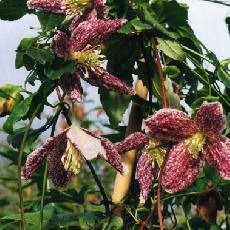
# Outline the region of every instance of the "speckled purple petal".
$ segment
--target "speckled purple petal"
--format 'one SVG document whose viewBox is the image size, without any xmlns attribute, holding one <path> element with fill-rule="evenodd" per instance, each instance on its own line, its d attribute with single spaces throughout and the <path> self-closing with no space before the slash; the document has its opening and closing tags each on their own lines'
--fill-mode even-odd
<svg viewBox="0 0 230 230">
<path fill-rule="evenodd" d="M 81 22 L 85 21 L 96 20 L 97 18 L 97 14 L 95 9 L 88 9 L 90 10 L 86 10 L 84 14 L 76 14 L 73 19 L 69 28 L 69 31 L 72 33 L 78 26 Z"/>
<path fill-rule="evenodd" d="M 205 132 L 205 134 L 212 138 L 214 137 L 214 138 L 222 132 L 225 126 L 226 122 L 226 120 L 224 116 L 223 111 L 222 105 L 218 102 L 213 102 L 215 103 L 203 103 L 200 108 L 195 118 L 196 121 L 198 126 Z"/>
<path fill-rule="evenodd" d="M 59 153 L 59 148 L 61 143 L 65 143 L 66 139 L 66 132 L 64 132 L 54 137 L 48 138 L 44 145 L 34 151 L 28 156 L 25 164 L 22 170 L 22 174 L 25 179 L 29 179 L 32 176 L 33 172 L 37 170 L 37 169 L 43 162 L 47 157 L 47 156 L 51 154 L 55 154 Z"/>
<path fill-rule="evenodd" d="M 219 174 L 223 179 L 230 180 L 230 140 L 228 139 L 222 138 L 217 141 L 213 142 L 211 142 L 205 150 L 204 152 L 206 160 L 208 161 L 210 165 L 214 167 L 218 172 Z"/>
<path fill-rule="evenodd" d="M 115 146 L 116 149 L 119 153 L 120 154 L 124 153 L 133 149 L 139 149 L 143 147 L 147 144 L 149 140 L 146 135 L 140 132 L 135 132 L 137 133 L 134 133 L 125 138 L 125 140 L 119 143 L 116 143 Z"/>
<path fill-rule="evenodd" d="M 49 175 L 54 186 L 59 187 L 65 187 L 70 180 L 71 180 L 73 173 L 65 170 L 62 162 L 61 159 L 66 149 L 67 143 L 66 132 L 64 138 L 60 139 L 53 147 L 53 149 L 48 156 L 48 167 Z"/>
<path fill-rule="evenodd" d="M 122 173 L 123 173 L 123 166 L 121 161 L 121 157 L 120 155 L 114 147 L 114 145 L 108 140 L 89 131 L 90 130 L 82 129 L 73 126 L 68 132 L 67 135 L 69 139 L 82 155 L 88 160 L 92 160 L 98 157 L 99 156 L 104 159 L 110 164 L 117 170 Z"/>
<path fill-rule="evenodd" d="M 65 11 L 62 7 L 62 1 L 60 0 L 30 0 L 26 2 L 29 9 L 34 9 L 48 12 L 53 13 L 65 13 Z"/>
<path fill-rule="evenodd" d="M 68 58 L 69 52 L 69 48 L 70 40 L 68 36 L 63 32 L 61 31 L 57 31 L 57 32 L 54 36 L 51 45 L 51 49 L 56 56 L 61 57 Z"/>
<path fill-rule="evenodd" d="M 134 95 L 135 93 L 134 89 L 133 89 L 127 85 L 127 84 L 116 77 L 107 72 L 104 68 L 97 66 L 94 67 L 88 70 L 89 74 L 90 75 L 86 76 L 82 74 L 82 78 L 90 84 L 98 87 L 103 88 L 125 94 L 130 95 Z"/>
<path fill-rule="evenodd" d="M 108 10 L 106 6 L 105 5 L 103 0 L 94 0 L 94 8 L 96 9 L 97 15 L 99 18 L 107 18 L 108 16 Z"/>
<path fill-rule="evenodd" d="M 61 79 L 61 86 L 64 92 L 66 92 L 66 93 L 71 100 L 75 102 L 82 102 L 82 98 L 83 90 L 81 84 L 80 79 L 78 74 L 65 74 Z"/>
<path fill-rule="evenodd" d="M 198 131 L 198 128 L 194 121 L 185 113 L 181 111 L 173 109 L 164 109 L 160 110 L 154 115 L 146 120 L 145 121 L 145 130 L 146 134 L 153 138 L 163 142 L 178 142 L 184 140 L 184 139 L 189 137 L 197 131 Z"/>
<path fill-rule="evenodd" d="M 204 165 L 204 159 L 200 156 L 196 159 L 192 158 L 185 140 L 182 142 L 173 146 L 169 153 L 169 155 L 166 163 L 164 169 L 162 177 L 162 185 L 164 189 L 165 190 L 170 193 L 174 193 L 186 188 L 191 185 L 198 175 L 202 169 Z"/>
<path fill-rule="evenodd" d="M 145 203 L 148 197 L 148 195 L 151 190 L 153 186 L 154 178 L 155 177 L 157 173 L 157 169 L 153 166 L 153 162 L 152 161 L 147 153 L 143 153 L 140 157 L 137 164 L 137 179 L 139 183 L 141 192 L 140 195 L 140 203 Z"/>
<path fill-rule="evenodd" d="M 95 47 L 102 44 L 105 40 L 109 38 L 113 33 L 123 25 L 126 23 L 126 20 L 120 19 L 122 20 L 106 20 L 100 19 L 102 20 L 95 20 L 85 21 L 79 24 L 74 30 L 71 35 L 71 51 L 74 52 L 83 50 L 87 45 L 90 45 L 91 47 Z"/>
</svg>

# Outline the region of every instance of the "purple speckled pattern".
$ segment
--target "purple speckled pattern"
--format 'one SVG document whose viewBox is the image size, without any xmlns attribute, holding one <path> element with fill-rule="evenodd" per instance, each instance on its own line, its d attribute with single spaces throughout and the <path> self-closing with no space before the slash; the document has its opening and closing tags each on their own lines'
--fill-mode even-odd
<svg viewBox="0 0 230 230">
<path fill-rule="evenodd" d="M 84 52 L 84 50 L 98 48 L 97 46 L 103 42 L 113 33 L 120 27 L 125 23 L 125 20 L 93 20 L 89 21 L 85 21 L 81 23 L 74 30 L 70 38 L 64 33 L 59 31 L 54 37 L 51 46 L 52 51 L 58 56 L 67 59 L 71 59 L 71 53 L 79 51 Z M 94 86 L 101 87 L 109 90 L 113 90 L 122 93 L 130 95 L 134 95 L 135 91 L 124 82 L 109 73 L 103 68 L 98 65 L 89 66 L 89 65 L 84 66 L 81 68 L 79 67 L 76 73 L 80 74 L 83 79 L 89 83 Z"/>
<path fill-rule="evenodd" d="M 173 146 L 169 153 L 169 157 L 166 163 L 163 174 L 162 183 L 165 190 L 169 192 L 177 192 L 188 187 L 196 178 L 199 173 L 203 168 L 205 160 L 207 160 L 211 166 L 215 168 L 223 179 L 230 179 L 230 140 L 221 136 L 221 132 L 225 128 L 226 122 L 222 106 L 219 102 L 210 103 L 204 102 L 201 106 L 194 119 L 190 118 L 187 114 L 177 110 L 164 109 L 159 111 L 145 122 L 145 128 L 147 135 L 160 141 L 169 142 L 180 142 Z M 196 147 L 200 144 L 194 142 L 191 147 L 191 139 L 187 140 L 197 133 L 204 135 L 205 141 L 201 149 L 197 149 L 198 158 L 193 157 L 191 148 L 196 151 Z"/>
<path fill-rule="evenodd" d="M 78 74 L 74 73 L 75 74 L 66 74 L 62 76 L 61 81 L 61 86 L 63 90 L 68 96 L 72 101 L 80 103 L 82 100 L 83 89 L 81 85 L 80 79 Z"/>
<path fill-rule="evenodd" d="M 164 170 L 162 176 L 162 185 L 164 189 L 165 190 L 170 193 L 174 193 L 186 188 L 191 185 L 198 175 L 202 169 L 204 165 L 204 160 L 202 156 L 197 159 L 192 158 L 191 154 L 189 152 L 187 144 L 186 146 L 186 141 L 184 141 L 180 143 L 173 146 L 169 153 L 168 159 L 165 165 Z"/>
<path fill-rule="evenodd" d="M 100 19 L 98 20 L 93 20 L 81 22 L 72 32 L 71 37 L 71 46 L 70 51 L 74 52 L 83 50 L 88 44 L 92 47 L 96 47 L 101 44 L 106 40 L 123 25 L 127 22 L 123 19 L 113 20 L 106 20 Z"/>
<path fill-rule="evenodd" d="M 195 122 L 185 113 L 181 111 L 173 109 L 164 109 L 160 110 L 155 114 L 151 117 L 146 120 L 145 121 L 145 133 L 151 137 L 163 142 L 177 142 L 189 137 L 198 130 L 198 128 Z"/>
<path fill-rule="evenodd" d="M 144 134 L 140 132 L 136 132 L 132 134 L 131 134 L 127 137 L 126 137 L 124 141 L 120 142 L 115 144 L 115 147 L 119 153 L 120 154 L 122 154 L 133 149 L 138 149 L 142 148 L 146 145 L 147 145 L 149 140 L 147 136 Z"/>
<path fill-rule="evenodd" d="M 63 32 L 61 31 L 57 31 L 57 32 L 54 36 L 51 45 L 51 49 L 55 55 L 56 54 L 59 58 L 60 57 L 68 58 L 69 52 L 69 48 L 70 40 L 68 36 Z"/>
<path fill-rule="evenodd" d="M 47 157 L 47 156 L 51 154 L 54 155 L 59 153 L 59 147 L 58 143 L 65 143 L 66 141 L 66 132 L 64 132 L 56 136 L 48 138 L 44 145 L 34 151 L 28 156 L 25 164 L 22 170 L 22 175 L 25 179 L 29 179 L 36 170 L 41 166 L 43 162 Z"/>
<path fill-rule="evenodd" d="M 70 25 L 69 30 L 72 33 L 79 24 L 84 21 L 96 20 L 97 18 L 97 13 L 95 9 L 91 9 L 93 10 L 86 10 L 84 14 L 76 14 L 73 19 Z"/>
<path fill-rule="evenodd" d="M 65 170 L 62 162 L 61 159 L 66 148 L 67 144 L 67 139 L 65 135 L 65 138 L 60 139 L 59 141 L 55 142 L 55 147 L 54 145 L 53 151 L 50 152 L 48 156 L 48 167 L 49 175 L 54 186 L 59 187 L 65 187 L 71 179 L 73 175 L 73 173 Z"/>
<path fill-rule="evenodd" d="M 206 148 L 204 153 L 205 155 L 205 157 L 209 164 L 214 167 L 222 178 L 226 180 L 230 180 L 230 140 L 225 138 L 220 138 L 222 139 L 217 142 L 215 141 L 210 143 L 207 148 Z"/>
<path fill-rule="evenodd" d="M 215 103 L 203 103 L 200 108 L 197 114 L 196 115 L 195 120 L 200 129 L 207 134 L 206 135 L 208 136 L 215 139 L 216 136 L 220 135 L 224 128 L 226 124 L 226 120 L 224 116 L 223 111 L 222 105 L 218 102 L 213 102 Z"/>
<path fill-rule="evenodd" d="M 106 152 L 106 157 L 102 155 L 99 156 L 105 160 L 118 171 L 122 174 L 124 173 L 124 166 L 122 163 L 120 154 L 118 152 L 115 147 L 113 143 L 107 139 L 95 134 L 95 133 L 88 131 L 90 130 L 82 129 L 84 131 L 88 134 L 95 138 L 99 139 Z"/>
<path fill-rule="evenodd" d="M 149 192 L 150 192 L 153 186 L 154 181 L 154 177 L 155 177 L 157 173 L 157 170 L 154 166 L 153 168 L 153 163 L 151 159 L 147 153 L 142 153 L 142 154 L 139 159 L 137 165 L 137 179 L 139 183 L 141 192 L 140 195 L 140 203 L 145 203 L 146 199 L 147 200 Z"/>
<path fill-rule="evenodd" d="M 53 13 L 65 13 L 65 11 L 62 7 L 62 1 L 60 0 L 30 0 L 26 2 L 29 9 L 34 9 L 43 11 Z"/>
<path fill-rule="evenodd" d="M 106 6 L 105 5 L 103 0 L 94 0 L 94 8 L 96 9 L 97 15 L 99 18 L 107 18 L 108 16 L 108 10 Z"/>
<path fill-rule="evenodd" d="M 118 92 L 129 95 L 134 95 L 135 93 L 134 89 L 133 89 L 127 85 L 127 84 L 116 77 L 112 75 L 103 68 L 99 66 L 95 66 L 89 69 L 89 75 L 87 78 L 86 76 L 82 74 L 82 78 L 90 84 L 94 86 L 95 86 L 109 90 L 117 91 Z"/>
</svg>

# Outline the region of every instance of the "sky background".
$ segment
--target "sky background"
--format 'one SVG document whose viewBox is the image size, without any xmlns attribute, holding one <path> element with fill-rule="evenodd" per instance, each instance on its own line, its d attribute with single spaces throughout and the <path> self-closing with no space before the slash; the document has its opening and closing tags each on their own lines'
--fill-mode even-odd
<svg viewBox="0 0 230 230">
<path fill-rule="evenodd" d="M 230 14 L 230 7 L 198 0 L 179 0 L 179 2 L 189 4 L 189 22 L 198 38 L 211 50 L 216 54 L 219 59 L 223 59 L 230 58 L 230 38 L 225 21 L 226 16 Z M 15 68 L 15 51 L 19 43 L 22 38 L 36 36 L 39 29 L 39 24 L 36 17 L 32 15 L 27 15 L 16 21 L 0 21 L 0 84 L 20 84 L 22 85 L 28 73 L 24 68 L 17 70 Z M 95 100 L 95 103 L 99 103 L 99 98 L 96 87 L 94 90 L 90 90 L 90 97 Z M 0 119 L 1 124 L 4 119 Z"/>
</svg>

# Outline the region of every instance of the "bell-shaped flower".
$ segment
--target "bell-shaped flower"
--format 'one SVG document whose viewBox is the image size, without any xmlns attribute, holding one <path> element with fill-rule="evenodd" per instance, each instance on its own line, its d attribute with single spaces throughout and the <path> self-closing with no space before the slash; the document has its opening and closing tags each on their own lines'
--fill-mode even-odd
<svg viewBox="0 0 230 230">
<path fill-rule="evenodd" d="M 65 14 L 77 16 L 75 15 L 81 15 L 87 12 L 87 13 L 94 8 L 99 18 L 106 18 L 108 14 L 107 8 L 104 4 L 103 0 L 28 0 L 27 3 L 28 8 L 52 13 Z"/>
<path fill-rule="evenodd" d="M 121 173 L 126 173 L 125 165 L 121 162 L 121 157 L 114 144 L 112 144 L 109 140 L 95 134 L 85 129 L 79 128 L 73 125 L 70 128 L 55 136 L 48 139 L 47 140 L 44 145 L 37 149 L 28 156 L 25 164 L 22 171 L 22 175 L 25 179 L 29 179 L 32 175 L 44 161 L 46 158 L 48 161 L 48 170 L 52 181 L 55 186 L 65 186 L 71 178 L 72 174 L 78 174 L 82 163 L 85 160 L 91 160 L 95 159 L 99 157 L 105 160 L 117 170 Z"/>
<path fill-rule="evenodd" d="M 70 80 L 67 75 L 62 78 L 62 88 L 71 95 L 71 89 L 80 94 L 82 90 L 79 79 L 80 77 L 91 85 L 104 88 L 110 90 L 118 91 L 118 92 L 131 95 L 135 94 L 134 90 L 125 83 L 116 77 L 107 72 L 104 68 L 100 67 L 103 61 L 104 56 L 100 54 L 100 45 L 114 33 L 118 29 L 127 21 L 125 20 L 105 20 L 103 19 L 99 20 L 94 20 L 81 22 L 72 32 L 70 37 L 65 33 L 61 31 L 58 31 L 53 40 L 51 46 L 51 48 L 56 55 L 65 59 L 66 60 L 72 60 L 76 61 L 77 68 L 76 72 L 72 75 L 71 79 L 72 85 L 77 86 L 74 88 L 69 84 Z M 79 96 L 74 100 L 79 101 Z"/>
<path fill-rule="evenodd" d="M 148 136 L 162 142 L 168 142 L 175 143 L 169 151 L 168 159 L 164 168 L 162 180 L 162 185 L 165 190 L 172 193 L 186 188 L 191 185 L 203 168 L 206 159 L 210 165 L 214 167 L 223 179 L 230 179 L 230 140 L 220 135 L 222 134 L 226 122 L 222 106 L 218 101 L 213 103 L 203 103 L 201 106 L 194 119 L 191 118 L 184 112 L 172 109 L 163 109 L 159 111 L 154 115 L 145 121 L 145 129 Z"/>
</svg>

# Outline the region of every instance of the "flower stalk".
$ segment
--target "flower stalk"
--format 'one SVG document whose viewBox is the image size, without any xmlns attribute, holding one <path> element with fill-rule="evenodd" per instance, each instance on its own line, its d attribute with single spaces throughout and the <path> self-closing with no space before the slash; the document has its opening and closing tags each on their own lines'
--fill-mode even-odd
<svg viewBox="0 0 230 230">
<path fill-rule="evenodd" d="M 26 230 L 27 229 L 26 224 L 26 222 L 24 210 L 24 199 L 22 185 L 21 171 L 22 167 L 22 159 L 23 153 L 27 138 L 29 134 L 29 131 L 33 122 L 33 121 L 37 114 L 41 106 L 41 104 L 39 104 L 32 115 L 32 116 L 27 127 L 26 128 L 22 141 L 19 151 L 18 160 L 18 184 L 19 194 L 20 206 L 21 224 L 21 228 L 22 230 Z"/>
</svg>

